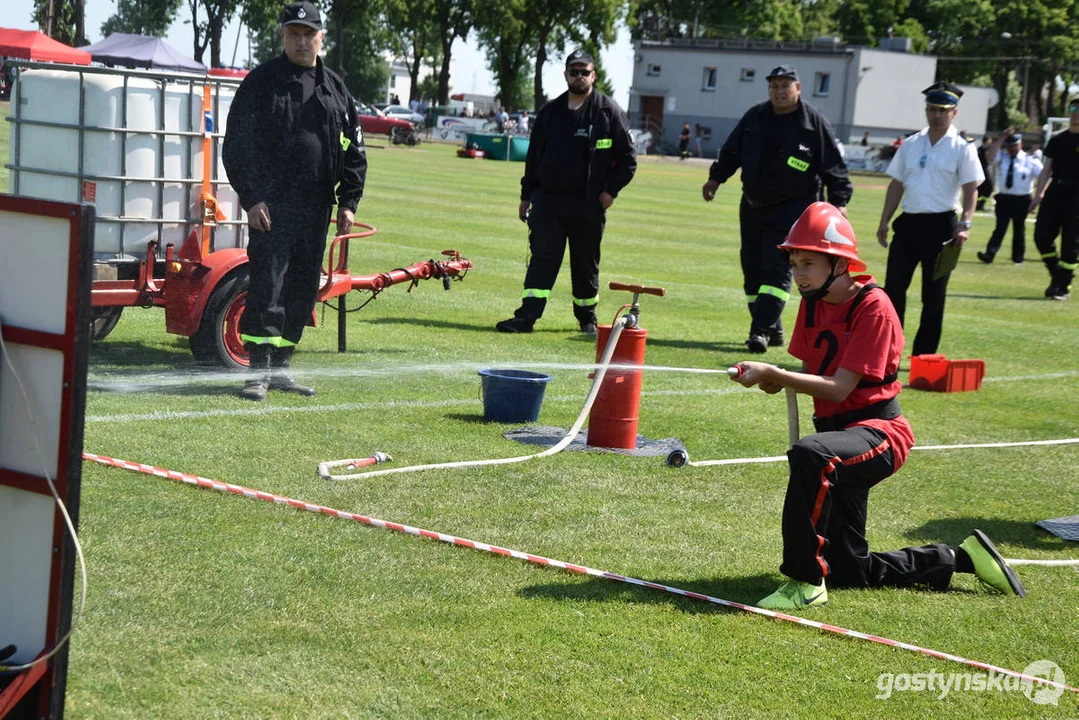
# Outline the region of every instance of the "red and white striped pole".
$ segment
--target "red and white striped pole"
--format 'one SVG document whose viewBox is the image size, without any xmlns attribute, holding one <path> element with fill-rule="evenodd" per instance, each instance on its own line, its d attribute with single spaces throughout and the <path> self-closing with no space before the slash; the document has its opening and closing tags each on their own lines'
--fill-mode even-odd
<svg viewBox="0 0 1079 720">
<path fill-rule="evenodd" d="M 1041 685 L 1062 689 L 1079 694 L 1079 688 L 986 663 L 939 651 L 740 603 L 657 583 L 647 581 L 454 536 L 356 514 L 189 474 L 84 452 L 83 459 L 104 465 L 139 472 L 205 488 L 288 506 L 319 514 L 359 522 L 369 526 L 427 538 L 494 554 L 507 556 L 544 566 L 553 567 L 575 573 L 626 583 L 693 599 L 876 643 L 962 664 Z"/>
</svg>

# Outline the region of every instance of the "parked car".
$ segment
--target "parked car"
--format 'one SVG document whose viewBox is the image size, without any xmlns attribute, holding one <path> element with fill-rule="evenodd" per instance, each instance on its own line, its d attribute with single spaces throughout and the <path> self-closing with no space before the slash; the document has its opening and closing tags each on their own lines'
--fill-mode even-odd
<svg viewBox="0 0 1079 720">
<path fill-rule="evenodd" d="M 384 114 L 391 117 L 395 117 L 404 119 L 421 126 L 425 123 L 425 119 L 424 115 L 413 111 L 408 107 L 401 105 L 388 105 L 383 110 Z"/>
<path fill-rule="evenodd" d="M 405 119 L 387 116 L 380 110 L 361 101 L 354 101 L 357 113 L 357 119 L 364 133 L 368 135 L 388 135 L 393 139 L 399 136 L 405 138 L 412 136 L 414 132 L 414 127 L 412 123 Z"/>
</svg>

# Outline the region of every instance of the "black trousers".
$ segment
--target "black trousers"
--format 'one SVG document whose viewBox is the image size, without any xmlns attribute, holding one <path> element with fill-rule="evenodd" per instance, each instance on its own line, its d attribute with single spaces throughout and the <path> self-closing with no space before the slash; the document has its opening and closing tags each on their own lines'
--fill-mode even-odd
<svg viewBox="0 0 1079 720">
<path fill-rule="evenodd" d="M 1000 193 L 995 196 L 995 207 L 996 225 L 987 246 L 986 254 L 993 258 L 1001 248 L 1009 223 L 1013 228 L 1012 253 L 1012 261 L 1016 263 L 1023 262 L 1025 251 L 1025 221 L 1029 211 L 1031 195 L 1012 195 Z"/>
<path fill-rule="evenodd" d="M 1034 240 L 1038 250 L 1050 273 L 1053 283 L 1062 288 L 1066 288 L 1073 281 L 1079 250 L 1079 187 L 1072 185 L 1062 185 L 1053 179 L 1039 207 L 1034 234 Z M 1059 257 L 1056 252 L 1055 239 L 1058 233 L 1061 237 L 1061 245 Z"/>
<path fill-rule="evenodd" d="M 783 511 L 782 526 L 784 546 L 781 572 L 795 580 L 816 584 L 824 578 L 830 587 L 900 587 L 921 584 L 944 590 L 948 585 L 956 565 L 949 546 L 941 544 L 888 552 L 870 552 L 866 537 L 867 500 L 870 488 L 893 473 L 893 452 L 884 433 L 874 428 L 853 426 L 844 430 L 814 434 L 801 439 L 788 452 L 790 475 Z"/>
<path fill-rule="evenodd" d="M 272 229 L 268 233 L 251 229 L 247 252 L 249 259 L 250 283 L 245 309 L 238 325 L 246 341 L 260 343 L 273 342 L 278 337 L 295 344 L 299 342 L 315 305 L 321 276 L 321 268 L 332 207 L 307 200 L 298 200 L 268 204 Z"/>
<path fill-rule="evenodd" d="M 889 249 L 884 289 L 894 306 L 901 324 L 905 321 L 906 294 L 918 264 L 922 266 L 921 298 L 922 308 L 919 326 L 913 342 L 912 355 L 936 353 L 941 337 L 947 288 L 950 273 L 937 280 L 933 279 L 936 260 L 944 243 L 950 240 L 957 224 L 955 212 L 945 213 L 921 214 L 902 213 L 892 224 L 893 240 Z"/>
<path fill-rule="evenodd" d="M 520 307 L 514 316 L 535 321 L 542 316 L 550 291 L 556 280 L 562 264 L 568 241 L 574 314 L 579 322 L 596 322 L 595 303 L 599 288 L 600 247 L 605 226 L 606 212 L 597 201 L 548 194 L 540 190 L 533 193 L 528 223 L 530 257 L 524 282 L 525 293 Z"/>
<path fill-rule="evenodd" d="M 791 271 L 787 254 L 778 248 L 802 213 L 817 197 L 812 194 L 804 197 L 795 198 L 773 205 L 753 208 L 743 194 L 739 211 L 741 242 L 740 258 L 743 275 L 743 287 L 748 301 L 751 318 L 751 335 L 781 329 L 781 316 L 791 289 Z"/>
</svg>

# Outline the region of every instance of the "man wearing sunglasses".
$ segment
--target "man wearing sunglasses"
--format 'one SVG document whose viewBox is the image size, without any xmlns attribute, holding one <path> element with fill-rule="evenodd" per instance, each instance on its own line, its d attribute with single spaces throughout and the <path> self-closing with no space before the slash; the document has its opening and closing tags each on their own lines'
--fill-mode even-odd
<svg viewBox="0 0 1079 720">
<path fill-rule="evenodd" d="M 827 189 L 827 201 L 846 215 L 846 207 L 852 195 L 852 186 L 836 140 L 836 135 L 825 116 L 800 99 L 801 84 L 795 68 L 781 64 L 767 75 L 769 100 L 749 109 L 726 139 L 702 189 L 703 200 L 712 201 L 719 187 L 741 168 L 742 194 L 739 212 L 743 285 L 751 317 L 749 336 L 746 344 L 750 353 L 765 353 L 768 347 L 785 345 L 781 317 L 791 290 L 791 270 L 787 254 L 778 249 L 791 228 L 809 205 L 821 198 L 821 184 Z"/>
<path fill-rule="evenodd" d="M 566 59 L 567 92 L 542 106 L 534 120 L 521 188 L 518 217 L 528 224 L 530 258 L 525 277 L 521 304 L 512 317 L 496 324 L 497 331 L 509 333 L 529 333 L 543 313 L 560 268 L 568 239 L 572 285 L 572 310 L 582 333 L 596 335 L 596 306 L 598 301 L 600 248 L 608 208 L 636 171 L 636 157 L 625 112 L 612 100 L 595 89 L 594 59 L 586 51 L 577 49 Z"/>
<path fill-rule="evenodd" d="M 1068 102 L 1069 128 L 1051 138 L 1044 151 L 1044 169 L 1039 179 L 1038 186 L 1030 205 L 1031 210 L 1041 205 L 1035 226 L 1034 241 L 1049 272 L 1051 283 L 1044 293 L 1047 298 L 1064 301 L 1070 298 L 1070 290 L 1077 266 L 1077 255 L 1079 251 L 1079 97 Z M 1055 240 L 1057 233 L 1061 236 L 1060 255 L 1056 253 Z"/>
<path fill-rule="evenodd" d="M 959 249 L 967 241 L 977 198 L 977 188 L 985 178 L 973 141 L 961 135 L 953 124 L 962 90 L 950 83 L 938 82 L 924 90 L 928 127 L 907 139 L 899 148 L 886 171 L 893 178 L 887 189 L 877 236 L 881 246 L 888 248 L 889 222 L 902 201 L 903 212 L 890 227 L 894 234 L 888 256 L 884 289 L 892 301 L 900 321 L 904 322 L 906 295 L 918 264 L 922 265 L 921 299 L 922 309 L 919 326 L 913 342 L 912 355 L 935 354 L 940 343 L 949 271 L 936 278 L 937 261 L 946 245 L 952 243 Z M 961 219 L 956 218 L 956 207 L 961 207 Z"/>
</svg>

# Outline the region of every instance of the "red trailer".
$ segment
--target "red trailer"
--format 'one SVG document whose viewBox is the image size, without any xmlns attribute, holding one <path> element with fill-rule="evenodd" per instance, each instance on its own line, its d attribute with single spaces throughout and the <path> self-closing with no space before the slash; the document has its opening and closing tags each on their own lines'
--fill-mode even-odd
<svg viewBox="0 0 1079 720">
<path fill-rule="evenodd" d="M 220 145 L 228 109 L 240 80 L 229 77 L 68 66 L 21 62 L 11 103 L 10 186 L 15 195 L 94 204 L 97 212 L 92 297 L 94 339 L 101 340 L 115 327 L 125 307 L 164 307 L 166 332 L 189 337 L 194 357 L 236 368 L 248 364 L 237 327 L 248 289 L 246 218 L 220 164 Z M 443 250 L 440 257 L 383 273 L 352 275 L 348 267 L 349 241 L 376 233 L 371 225 L 356 223 L 363 231 L 333 238 L 319 294 L 321 303 L 338 298 L 338 351 L 345 352 L 346 295 L 354 289 L 376 294 L 393 284 L 439 278 L 448 291 L 452 280 L 461 280 L 473 264 L 454 250 Z"/>
</svg>

